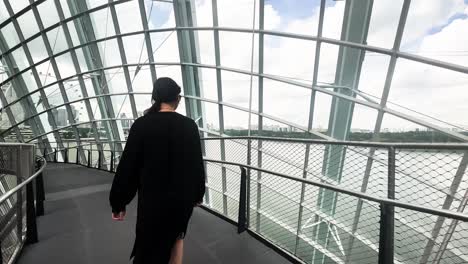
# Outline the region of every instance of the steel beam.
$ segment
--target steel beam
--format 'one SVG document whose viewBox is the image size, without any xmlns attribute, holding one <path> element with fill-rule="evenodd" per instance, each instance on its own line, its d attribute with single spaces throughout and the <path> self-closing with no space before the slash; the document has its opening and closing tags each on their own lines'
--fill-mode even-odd
<svg viewBox="0 0 468 264">
<path fill-rule="evenodd" d="M 396 52 L 391 49 L 382 48 L 353 42 L 333 39 L 322 37 L 320 39 L 315 36 L 296 34 L 279 31 L 265 30 L 261 31 L 256 29 L 252 31 L 244 28 L 238 28 L 218 27 L 217 30 L 221 32 L 258 33 L 262 33 L 271 36 L 277 36 L 303 40 L 316 41 L 320 40 L 321 42 L 366 51 L 378 53 L 384 55 L 395 56 L 433 66 L 468 74 L 468 66 L 464 66 L 428 58 L 400 51 Z M 213 31 L 214 27 L 171 27 L 173 28 L 153 29 L 147 31 L 149 33 L 168 32 L 175 31 Z M 101 6 L 78 14 L 62 21 L 64 23 L 75 20 L 90 13 L 103 9 L 105 6 Z M 113 39 L 118 36 L 111 36 L 100 39 L 91 40 L 85 44 L 75 46 L 73 49 L 81 48 L 89 44 Z M 129 33 L 121 34 L 122 37 L 140 34 L 144 34 L 146 31 L 135 31 Z M 4 55 L 10 53 L 16 49 L 21 47 L 22 44 L 18 44 L 4 53 Z M 56 28 L 61 25 L 61 23 L 57 23 L 44 30 L 48 32 Z M 25 42 L 31 41 L 38 36 L 40 36 L 40 32 L 39 32 L 25 40 Z M 54 55 L 56 57 L 66 53 L 69 50 L 65 50 Z M 45 59 L 31 66 L 39 65 L 47 60 Z M 30 69 L 29 67 L 16 74 L 23 73 Z M 122 0 L 116 3 L 123 3 L 132 0 Z M 12 76 L 0 83 L 7 82 L 14 76 Z"/>
<path fill-rule="evenodd" d="M 64 86 L 62 81 L 60 81 L 61 77 L 54 57 L 52 57 L 53 51 L 49 41 L 46 35 L 43 30 L 44 28 L 39 14 L 36 6 L 32 4 L 32 10 L 34 14 L 36 21 L 41 32 L 41 36 L 45 46 L 48 57 L 50 57 L 50 64 L 58 81 L 58 84 L 62 99 L 66 104 L 68 101 L 68 97 Z M 41 94 L 41 98 L 43 102 L 47 102 L 47 107 L 44 103 L 45 109 L 50 108 L 47 97 L 44 92 L 39 76 L 36 70 L 34 68 L 33 74 L 37 83 L 38 88 Z M 69 105 L 65 105 L 66 110 L 69 123 L 71 124 L 75 123 L 75 119 L 73 111 Z M 80 142 L 79 134 L 76 127 L 72 127 L 76 141 Z M 30 64 L 34 64 L 29 50 L 25 49 L 26 55 Z M 24 42 L 24 38 L 21 31 L 19 24 L 17 30 L 20 37 L 20 41 Z M 52 116 L 52 129 L 54 132 L 57 127 L 53 115 Z M 63 143 L 59 134 L 58 142 L 63 148 Z M 31 104 L 31 108 L 35 110 L 35 105 Z"/>
<path fill-rule="evenodd" d="M 318 73 L 320 62 L 321 40 L 323 29 L 325 7 L 326 3 L 325 0 L 321 0 L 320 6 L 319 19 L 317 37 L 315 53 L 314 64 L 314 70 L 313 74 L 312 87 L 313 87 L 317 86 L 318 78 Z M 316 91 L 312 89 L 311 93 L 310 104 L 309 118 L 308 125 L 310 131 L 313 127 L 313 118 L 314 114 L 315 106 Z"/>
<path fill-rule="evenodd" d="M 148 22 L 151 17 L 151 12 L 149 15 L 150 17 L 147 17 L 146 12 L 145 4 L 145 0 L 139 0 L 139 5 L 141 18 L 143 26 L 143 31 L 144 29 L 146 47 L 148 55 L 148 61 L 150 64 L 150 70 L 153 84 L 157 80 L 157 75 L 155 67 L 152 63 L 154 63 L 154 54 L 153 50 L 152 43 L 149 31 Z"/>
<path fill-rule="evenodd" d="M 76 52 L 73 48 L 70 53 L 75 71 L 76 71 L 79 84 L 82 94 L 83 98 L 89 97 L 81 70 Z M 101 150 L 103 149 L 98 130 L 96 123 L 92 122 L 91 126 L 98 149 Z M 69 29 L 68 24 L 64 23 L 62 26 L 65 37 L 68 47 L 73 47 L 73 43 Z M 88 116 L 88 119 L 93 121 L 95 120 L 93 111 L 91 105 L 89 101 L 85 99 L 84 101 Z M 57 9 L 60 20 L 64 20 L 65 18 L 64 14 L 63 9 L 59 0 L 55 0 L 55 4 Z M 82 161 L 86 161 L 86 156 L 83 149 L 76 149 L 80 152 L 79 156 L 77 152 L 77 157 L 81 156 Z"/>
<path fill-rule="evenodd" d="M 17 75 L 16 77 L 11 79 L 12 88 L 15 92 L 17 96 L 20 96 L 28 93 L 28 89 L 26 84 L 22 75 Z M 29 50 L 27 46 L 24 42 L 24 38 L 20 27 L 18 22 L 16 18 L 12 18 L 12 23 L 17 33 L 25 55 L 29 63 L 32 63 L 32 59 L 30 55 Z M 36 110 L 32 101 L 31 97 L 27 97 L 20 101 L 20 104 L 23 109 L 24 119 L 35 114 Z M 6 71 L 9 76 L 15 75 L 19 70 L 16 63 L 16 59 L 14 58 L 13 54 L 9 54 L 8 56 L 4 56 L 4 62 L 6 63 L 7 69 Z M 40 134 L 44 131 L 42 124 L 39 118 L 33 118 L 29 124 L 32 131 L 35 135 Z M 8 47 L 2 33 L 0 33 L 0 51 L 7 51 Z M 4 4 L 10 17 L 14 14 L 9 1 L 4 0 Z M 42 139 L 38 140 L 42 143 Z M 46 146 L 51 146 L 46 143 Z"/>
<path fill-rule="evenodd" d="M 392 82 L 396 64 L 397 58 L 398 58 L 397 53 L 399 51 L 404 30 L 410 6 L 411 0 L 405 0 L 403 4 L 402 11 L 400 17 L 395 39 L 392 50 L 395 52 L 391 56 L 389 65 L 382 94 L 380 103 L 381 109 L 378 110 L 378 114 L 375 127 L 374 132 L 373 140 L 378 141 L 384 114 L 385 112 L 381 110 L 386 106 Z"/>
<path fill-rule="evenodd" d="M 34 66 L 31 70 L 34 80 L 40 92 L 41 100 L 43 105 L 45 109 L 48 109 L 50 106 L 46 95 L 42 88 L 42 84 L 38 72 Z M 21 27 L 18 22 L 16 18 L 11 20 L 12 21 L 21 43 L 25 42 L 25 40 Z M 28 45 L 24 44 L 23 49 L 29 65 L 33 65 L 34 63 Z M 48 121 L 52 128 L 56 128 L 57 127 L 54 116 L 50 113 L 48 113 Z M 34 118 L 35 122 L 37 122 L 40 130 L 45 131 L 44 126 L 40 118 Z M 63 146 L 61 137 L 59 133 L 54 134 L 58 146 Z M 6 6 L 9 13 L 10 17 L 14 17 L 13 11 L 10 6 Z M 46 147 L 50 150 L 52 149 L 48 139 L 45 142 Z M 36 114 L 36 108 L 33 104 L 33 108 L 29 110 L 34 114 Z M 36 9 L 36 5 L 33 3 L 31 3 L 31 7 L 34 11 Z M 28 88 L 23 92 L 29 93 Z M 21 77 L 20 75 L 16 78 Z M 32 102 L 29 100 L 31 104 Z"/>
<path fill-rule="evenodd" d="M 91 43 L 83 47 L 83 52 L 88 69 L 100 69 L 98 71 L 100 75 L 91 79 L 95 94 L 109 94 L 109 84 L 105 74 L 103 62 L 97 43 L 92 41 L 96 40 L 94 31 L 93 23 L 89 15 L 86 1 L 79 1 L 67 0 L 71 14 L 74 15 L 82 13 L 86 14 L 78 20 L 74 20 L 74 24 L 77 32 L 80 43 Z M 103 96 L 98 101 L 98 106 L 102 117 L 112 119 L 116 118 L 112 100 L 110 96 Z M 122 139 L 123 133 L 122 127 L 115 121 L 110 121 L 110 123 L 104 122 L 104 127 L 108 138 L 120 140 Z M 116 151 L 120 151 L 123 149 L 121 143 L 114 146 Z M 112 4 L 108 3 L 109 7 Z"/>
<path fill-rule="evenodd" d="M 326 4 L 326 0 L 321 0 L 320 4 L 319 19 L 317 35 L 318 39 L 316 43 L 316 46 L 314 62 L 314 68 L 312 86 L 313 87 L 317 86 L 318 75 L 318 71 L 320 59 L 320 53 L 321 43 L 320 38 L 322 37 L 323 27 L 324 15 Z M 303 214 L 303 206 L 304 200 L 306 187 L 303 182 L 301 185 L 301 193 L 299 206 L 299 212 L 297 228 L 296 237 L 295 253 L 297 252 L 297 248 L 299 244 L 300 237 L 299 237 L 301 230 Z M 315 107 L 316 90 L 312 89 L 311 90 L 310 105 L 309 112 L 308 131 L 312 131 L 313 127 L 313 118 Z M 308 170 L 310 150 L 310 144 L 306 144 L 306 148 L 304 160 L 303 173 L 303 178 L 307 178 L 308 174 Z"/>
<path fill-rule="evenodd" d="M 441 244 L 434 258 L 433 263 L 439 264 L 445 252 L 458 224 L 460 220 L 456 219 L 452 219 L 452 220 L 444 236 Z M 457 210 L 458 213 L 464 212 L 468 204 L 468 188 L 465 193 L 464 198 L 461 200 Z M 465 220 L 464 222 L 468 222 L 468 221 Z"/>
<path fill-rule="evenodd" d="M 401 41 L 408 14 L 410 4 L 410 0 L 405 0 L 402 7 L 402 11 L 400 15 L 399 22 L 393 46 L 392 50 L 396 52 L 391 57 L 389 66 L 381 99 L 377 117 L 372 141 L 379 141 L 379 135 L 383 118 L 385 111 L 383 110 L 386 105 L 390 89 L 397 58 L 396 53 L 400 49 Z M 373 159 L 376 149 L 371 147 L 369 150 L 369 158 L 368 158 L 361 188 L 361 192 L 366 192 L 374 159 Z M 352 226 L 352 233 L 354 234 L 357 230 L 361 212 L 362 211 L 363 201 L 359 198 L 357 205 Z M 354 236 L 350 236 L 348 243 L 348 254 L 346 260 L 347 264 L 349 262 L 354 243 Z"/>
<path fill-rule="evenodd" d="M 464 175 L 466 170 L 468 166 L 468 152 L 465 152 L 463 155 L 460 163 L 455 174 L 449 190 L 449 194 L 446 195 L 442 208 L 449 211 L 451 207 L 454 200 L 455 195 L 458 191 Z M 438 237 L 445 221 L 445 217 L 438 216 L 434 226 L 431 232 L 431 236 L 428 240 L 424 249 L 424 251 L 420 261 L 421 264 L 428 263 L 428 260 L 432 253 Z M 442 256 L 443 252 L 436 252 L 436 256 Z M 445 250 L 446 246 L 439 248 L 439 251 Z M 448 240 L 444 237 L 443 241 Z M 464 199 L 468 199 L 466 196 Z M 448 243 L 447 241 L 442 243 Z M 463 202 L 460 203 L 463 204 Z"/>
<path fill-rule="evenodd" d="M 138 115 L 134 96 L 131 94 L 133 91 L 132 81 L 130 75 L 127 64 L 128 64 L 125 50 L 123 42 L 122 37 L 118 36 L 117 41 L 120 55 L 123 67 L 125 79 L 126 81 L 127 89 L 129 93 L 125 98 L 120 108 L 121 110 L 125 101 L 128 95 L 130 102 L 133 116 L 136 120 L 138 117 Z M 121 35 L 120 28 L 116 11 L 114 5 L 109 5 L 109 7 L 114 26 L 115 34 L 117 35 Z M 113 2 L 113 0 L 109 0 L 109 4 Z M 123 137 L 123 129 L 120 136 Z M 119 135 L 120 131 L 121 126 L 119 126 Z M 117 114 L 118 115 L 120 114 L 120 110 Z"/>
<path fill-rule="evenodd" d="M 15 117 L 11 109 L 12 108 L 6 107 L 8 108 L 4 108 L 5 111 L 10 124 L 10 128 L 6 129 L 9 130 L 14 129 L 16 136 L 17 141 L 22 142 L 24 142 L 24 139 L 18 126 Z M 8 103 L 3 90 L 3 87 L 0 86 L 0 100 L 2 104 L 3 105 L 9 104 Z M 4 134 L 7 133 L 5 129 L 0 135 L 0 137 L 4 142 L 5 137 Z M 9 88 L 12 89 L 12 87 Z"/>
<path fill-rule="evenodd" d="M 347 41 L 321 37 L 319 40 L 325 43 L 366 51 L 373 52 L 385 55 L 395 55 L 398 57 L 450 70 L 462 73 L 468 73 L 468 66 L 465 66 L 429 58 L 401 51 L 395 52 L 389 49 Z M 257 29 L 253 30 L 242 28 L 218 27 L 218 31 L 246 33 L 262 33 L 266 35 L 284 37 L 288 38 L 315 41 L 319 39 L 315 36 L 292 33 L 281 31 L 265 30 L 261 31 Z M 177 27 L 158 29 L 153 29 L 147 31 L 150 33 L 176 31 L 211 31 L 215 29 L 212 27 L 189 27 L 177 26 Z M 106 8 L 109 5 L 103 5 L 78 14 L 65 19 L 62 23 L 64 23 L 75 20 L 90 13 Z M 145 31 L 136 31 L 120 35 L 123 36 L 128 36 L 145 33 Z M 61 25 L 61 23 L 57 23 L 45 29 L 47 33 Z M 21 43 L 16 45 L 6 52 L 9 53 L 21 47 Z M 25 40 L 27 42 L 31 41 L 41 34 L 37 33 Z M 99 41 L 109 40 L 117 37 L 116 35 L 98 40 Z M 115 2 L 115 4 L 120 4 L 133 0 L 120 0 L 119 2 Z M 56 56 L 60 55 L 58 52 Z"/>
<path fill-rule="evenodd" d="M 35 6 L 36 6 L 46 1 L 47 0 L 38 0 L 34 2 L 34 3 L 27 6 L 18 12 L 13 14 L 14 15 L 9 15 L 9 17 L 1 23 L 0 24 L 0 28 L 2 28 L 4 27 L 13 20 L 18 18 L 29 11 L 30 10 Z"/>
<path fill-rule="evenodd" d="M 359 104 L 373 109 L 382 110 L 385 112 L 406 120 L 442 133 L 455 139 L 468 142 L 468 137 L 458 132 L 452 131 L 448 129 L 440 127 L 418 118 L 413 117 L 403 113 L 386 107 L 382 108 L 378 103 L 369 102 L 365 100 L 358 99 L 354 97 L 341 94 L 319 86 L 313 87 L 311 88 L 310 85 L 275 76 L 275 75 L 253 73 L 253 75 L 276 81 L 293 85 L 302 88 L 308 89 L 313 89 L 319 92 L 326 94 Z M 158 63 L 153 63 L 154 65 L 169 66 L 179 66 L 184 65 L 193 67 L 197 67 L 213 69 L 219 69 L 226 71 L 249 75 L 251 74 L 250 71 L 246 71 L 227 67 L 193 63 L 187 63 L 162 62 Z M 106 70 L 119 68 L 122 66 L 112 66 L 100 68 L 81 73 L 83 75 L 89 74 Z M 312 130 L 308 132 L 314 134 L 325 139 L 335 140 L 332 138 Z M 58 80 L 42 87 L 46 88 L 54 85 L 58 83 Z M 65 81 L 74 78 L 78 75 L 74 75 L 61 80 Z M 128 66 L 149 65 L 149 63 L 141 64 L 128 64 Z M 306 127 L 303 129 L 299 126 L 294 125 L 295 127 L 305 131 L 307 131 Z M 23 98 L 37 91 L 35 91 L 21 97 Z M 110 96 L 115 94 L 105 94 L 103 95 Z M 139 92 L 133 94 L 145 94 Z M 0 85 L 2 85 L 6 82 L 2 82 Z M 13 103 L 11 101 L 7 106 Z M 290 124 L 292 123 L 288 122 L 286 123 Z"/>
<path fill-rule="evenodd" d="M 228 207 L 227 198 L 227 188 L 226 169 L 223 165 L 222 170 L 222 182 L 223 204 L 223 211 L 226 216 L 227 214 L 227 205 Z M 215 60 L 216 66 L 221 66 L 220 46 L 219 35 L 219 31 L 215 29 L 213 30 L 214 38 L 215 56 Z M 222 77 L 222 73 L 220 69 L 216 69 L 217 95 L 218 101 L 223 101 Z M 218 105 L 219 134 L 224 134 L 224 109 L 223 105 L 219 104 Z M 218 17 L 217 0 L 212 0 L 213 27 L 215 28 L 218 27 Z M 221 160 L 225 161 L 225 140 L 220 141 Z M 247 211 L 251 208 L 247 207 Z"/>
<path fill-rule="evenodd" d="M 181 64 L 181 69 L 183 82 L 184 94 L 187 95 L 202 97 L 202 90 L 200 81 L 200 74 L 197 67 L 190 66 L 182 63 L 199 63 L 199 57 L 198 44 L 196 32 L 185 30 L 178 30 L 177 34 L 179 46 L 179 53 Z M 196 23 L 194 5 L 193 0 L 175 0 L 173 3 L 176 25 L 179 27 L 194 27 Z M 193 101 L 186 97 L 185 100 L 185 105 L 188 116 L 195 120 L 199 120 L 198 123 L 200 127 L 205 127 L 205 120 L 201 102 Z"/>
<path fill-rule="evenodd" d="M 62 21 L 60 21 L 50 26 L 45 29 L 46 33 L 55 29 L 56 28 L 60 27 L 63 23 L 67 23 L 74 20 L 79 19 L 87 14 L 98 11 L 102 9 L 106 8 L 110 5 L 108 4 L 103 4 L 105 5 L 98 6 L 81 13 L 76 14 L 69 17 Z M 39 32 L 32 35 L 24 41 L 27 43 L 35 39 L 36 38 L 41 36 L 41 32 Z M 36 6 L 39 4 L 45 1 L 46 0 L 39 0 L 34 2 L 34 5 L 30 5 L 23 10 L 27 10 L 24 13 L 30 10 L 35 4 Z M 19 43 L 13 47 L 8 51 L 4 54 L 10 53 L 17 49 L 21 47 L 22 43 Z M 0 28 L 11 22 L 11 19 L 8 19 L 0 24 Z M 127 2 L 132 1 L 134 0 L 120 0 L 117 4 L 121 4 Z M 24 11 L 19 11 L 22 12 Z"/>
<path fill-rule="evenodd" d="M 356 43 L 362 44 L 366 42 L 372 10 L 373 0 L 363 0 L 361 1 L 347 1 L 345 5 L 343 24 L 341 34 L 341 40 Z M 335 84 L 341 86 L 346 86 L 352 89 L 358 89 L 359 78 L 364 57 L 365 51 L 348 47 L 340 46 L 335 79 Z M 337 97 L 333 97 L 331 107 L 328 129 L 327 133 L 329 136 L 338 140 L 346 140 L 348 137 L 353 117 L 354 103 Z M 325 150 L 323 165 L 323 174 L 333 180 L 340 182 L 341 180 L 346 151 L 342 146 L 327 146 Z M 318 210 L 328 215 L 334 216 L 338 197 L 336 192 L 325 189 L 320 189 L 317 204 Z M 316 226 L 314 236 L 318 243 L 325 246 L 329 244 L 330 231 L 327 223 L 321 222 Z M 326 263 L 326 258 L 322 253 L 315 249 L 312 260 L 313 263 Z M 354 98 L 355 94 L 350 92 L 348 89 L 335 88 L 333 92 Z"/>
<path fill-rule="evenodd" d="M 258 123 L 257 134 L 261 135 L 263 128 L 263 123 L 264 95 L 264 80 L 263 76 L 261 76 L 264 72 L 264 34 L 259 32 L 259 51 L 258 74 L 259 72 L 258 81 Z M 261 202 L 262 196 L 262 186 L 261 182 L 262 178 L 262 173 L 258 171 L 257 173 L 256 208 L 256 225 L 255 230 L 260 233 L 261 231 L 261 216 L 260 212 L 262 204 Z M 265 16 L 265 0 L 259 0 L 259 30 L 264 30 Z M 257 154 L 257 166 L 262 168 L 263 160 L 262 151 L 258 151 Z M 257 140 L 257 148 L 261 150 L 263 146 L 263 140 Z"/>
</svg>

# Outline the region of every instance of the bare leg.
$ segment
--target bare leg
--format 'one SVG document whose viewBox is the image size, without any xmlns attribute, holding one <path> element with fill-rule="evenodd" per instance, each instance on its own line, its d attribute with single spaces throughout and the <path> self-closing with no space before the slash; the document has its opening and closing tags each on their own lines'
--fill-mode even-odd
<svg viewBox="0 0 468 264">
<path fill-rule="evenodd" d="M 169 264 L 182 264 L 183 256 L 183 244 L 184 240 L 182 239 L 177 239 L 172 250 L 170 259 Z"/>
</svg>

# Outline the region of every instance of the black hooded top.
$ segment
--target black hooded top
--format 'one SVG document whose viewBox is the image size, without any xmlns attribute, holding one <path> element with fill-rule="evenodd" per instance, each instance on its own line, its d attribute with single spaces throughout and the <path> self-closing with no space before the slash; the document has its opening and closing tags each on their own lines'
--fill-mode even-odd
<svg viewBox="0 0 468 264">
<path fill-rule="evenodd" d="M 198 128 L 193 120 L 174 112 L 154 112 L 138 118 L 132 126 L 114 178 L 109 198 L 112 209 L 115 213 L 125 210 L 125 206 L 131 201 L 138 191 L 138 211 L 136 231 L 136 239 L 132 256 L 135 255 L 135 263 L 167 263 L 170 255 L 170 251 L 176 239 L 186 233 L 187 225 L 193 209 L 194 205 L 202 201 L 205 190 L 205 174 Z"/>
</svg>

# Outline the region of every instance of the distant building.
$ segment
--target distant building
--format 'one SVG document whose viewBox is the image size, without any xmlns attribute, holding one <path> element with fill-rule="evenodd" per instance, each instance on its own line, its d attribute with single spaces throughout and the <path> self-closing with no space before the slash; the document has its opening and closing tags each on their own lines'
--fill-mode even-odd
<svg viewBox="0 0 468 264">
<path fill-rule="evenodd" d="M 349 131 L 352 133 L 371 133 L 374 131 L 367 129 L 354 128 Z"/>
<path fill-rule="evenodd" d="M 219 131 L 219 127 L 215 126 L 214 124 L 208 123 L 207 122 L 206 126 L 208 130 L 213 131 Z"/>
<path fill-rule="evenodd" d="M 57 112 L 56 119 L 56 123 L 58 127 L 62 127 L 67 125 L 68 121 L 67 123 L 68 115 L 66 109 L 62 108 L 61 109 L 57 109 L 56 114 Z"/>
<path fill-rule="evenodd" d="M 51 110 L 53 116 L 58 127 L 63 127 L 69 125 L 70 125 L 70 123 L 67 110 L 66 109 L 66 108 L 56 108 Z M 79 119 L 79 113 L 73 105 L 70 105 L 71 111 L 75 119 L 74 119 L 76 123 Z M 52 104 L 51 107 L 53 107 Z"/>
<path fill-rule="evenodd" d="M 279 125 L 263 125 L 262 128 L 263 131 L 269 131 L 282 132 L 286 132 L 288 131 L 288 127 L 283 127 Z M 258 130 L 259 128 L 257 124 L 253 124 L 251 128 L 253 130 Z"/>
<path fill-rule="evenodd" d="M 132 124 L 132 120 L 128 119 L 127 115 L 125 113 L 121 113 L 123 114 L 120 114 L 120 118 L 123 119 L 127 119 L 125 120 L 121 120 L 123 129 L 126 130 L 130 129 L 130 128 Z"/>
<path fill-rule="evenodd" d="M 74 123 L 78 123 L 79 121 L 80 111 L 76 109 L 74 105 L 70 105 L 72 113 L 74 117 Z"/>
<path fill-rule="evenodd" d="M 278 125 L 265 125 L 263 128 L 263 130 L 270 131 L 280 132 L 281 131 L 287 131 L 287 127 L 282 127 Z"/>
<path fill-rule="evenodd" d="M 291 126 L 289 126 L 288 129 L 289 132 L 300 132 L 302 131 L 298 128 Z"/>
</svg>

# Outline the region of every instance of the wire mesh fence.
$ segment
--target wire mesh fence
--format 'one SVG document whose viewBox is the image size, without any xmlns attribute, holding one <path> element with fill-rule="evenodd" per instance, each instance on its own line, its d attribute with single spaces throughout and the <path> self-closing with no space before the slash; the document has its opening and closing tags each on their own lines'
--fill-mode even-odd
<svg viewBox="0 0 468 264">
<path fill-rule="evenodd" d="M 381 198 L 393 198 L 398 201 L 434 208 L 463 212 L 466 205 L 468 179 L 466 175 L 467 150 L 425 146 L 418 149 L 388 145 L 297 141 L 255 138 L 208 139 L 203 140 L 206 159 L 243 164 L 273 172 L 272 174 L 249 168 L 249 228 L 262 235 L 276 245 L 293 254 L 307 263 L 374 263 L 378 262 L 381 217 L 380 204 L 323 188 L 280 177 L 276 173 L 282 174 L 324 183 Z M 431 260 L 440 263 L 466 263 L 468 239 L 465 222 L 407 209 L 398 208 L 394 215 L 395 230 L 394 249 L 395 263 L 424 263 Z M 229 181 L 229 175 L 213 168 L 220 165 L 207 165 L 208 188 L 217 190 L 217 194 L 209 194 L 218 201 L 218 212 L 223 213 L 228 196 L 222 196 L 228 190 L 222 188 Z M 394 183 L 388 180 L 392 170 L 395 178 Z M 390 148 L 395 148 L 395 156 L 390 152 Z"/>
<path fill-rule="evenodd" d="M 1 253 L 0 262 L 5 263 L 11 263 L 17 255 L 25 239 L 27 227 L 26 219 L 27 213 L 26 209 L 27 199 L 25 187 L 18 190 L 18 191 L 0 202 L 0 243 Z M 22 182 L 34 172 L 34 150 L 32 145 L 12 145 L 0 144 L 0 197 L 2 197 Z"/>
<path fill-rule="evenodd" d="M 239 215 L 241 167 L 247 167 L 248 225 L 250 229 L 306 263 L 375 263 L 379 261 L 380 243 L 383 235 L 381 223 L 382 219 L 381 203 L 299 181 L 303 179 L 332 186 L 381 199 L 389 198 L 396 201 L 419 206 L 464 213 L 468 200 L 468 147 L 462 146 L 369 144 L 364 143 L 233 137 L 229 138 L 202 138 L 202 148 L 206 160 L 207 188 L 204 205 L 232 220 L 237 221 Z M 392 254 L 396 263 L 468 263 L 468 223 L 452 218 L 397 207 L 391 217 L 394 237 L 390 237 L 394 244 Z M 110 145 L 100 152 L 93 144 L 83 148 L 89 153 L 80 163 L 90 162 L 92 167 L 109 170 L 113 161 L 113 169 L 117 168 L 121 153 Z M 277 174 L 286 175 L 294 178 L 283 177 Z"/>
<path fill-rule="evenodd" d="M 224 215 L 232 220 L 237 221 L 238 218 L 239 206 L 240 178 L 241 172 L 238 166 L 209 163 L 206 163 L 206 170 L 214 174 L 209 180 L 207 184 L 207 187 L 209 195 L 209 200 L 204 202 L 212 209 Z"/>
<path fill-rule="evenodd" d="M 117 150 L 114 143 L 110 144 L 97 143 L 89 143 L 78 146 L 76 144 L 72 144 L 68 141 L 65 147 L 61 149 L 59 148 L 49 149 L 37 146 L 37 154 L 44 157 L 47 161 L 70 163 L 87 166 L 91 168 L 97 168 L 110 171 L 115 171 L 120 161 L 123 150 Z"/>
<path fill-rule="evenodd" d="M 18 211 L 14 208 L 18 208 L 17 201 L 18 203 L 18 198 L 23 198 L 18 196 L 13 196 L 0 204 L 0 235 L 2 259 L 7 260 L 11 259 L 15 250 L 19 243 L 18 228 L 17 230 L 16 219 Z M 4 194 L 9 190 L 17 185 L 17 178 L 15 174 L 17 161 L 17 149 L 9 147 L 0 148 L 0 168 L 1 172 L 0 179 L 0 196 Z"/>
<path fill-rule="evenodd" d="M 468 154 L 467 150 L 439 149 L 430 149 L 406 148 L 396 150 L 396 199 L 405 202 L 433 208 L 439 208 L 456 212 L 464 212 L 468 201 L 468 171 L 466 170 L 468 162 Z M 464 263 L 468 263 L 468 223 L 457 221 L 453 219 L 402 209 L 396 209 L 395 241 L 397 257 L 403 262 Z"/>
<path fill-rule="evenodd" d="M 460 150 L 440 149 L 398 149 L 396 155 L 396 199 L 406 202 L 416 203 L 420 205 L 446 209 L 456 211 L 468 187 L 468 172 L 466 169 L 468 162 L 468 152 Z"/>
</svg>

